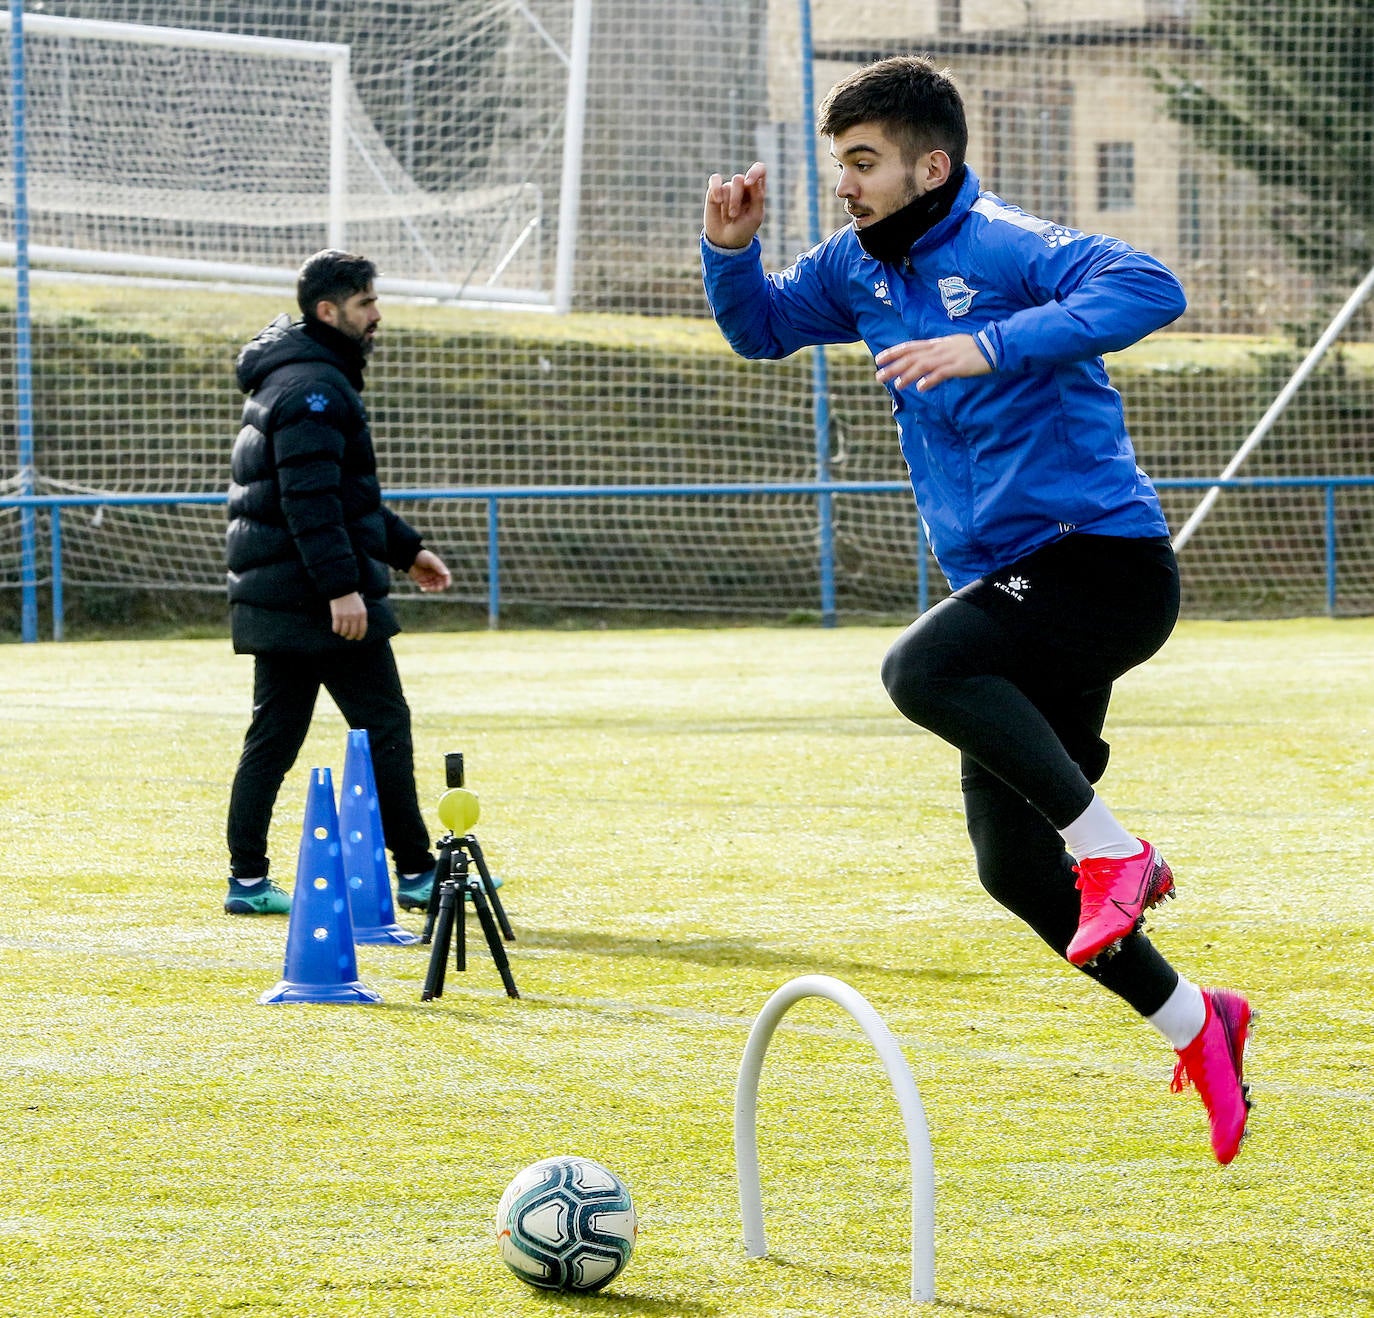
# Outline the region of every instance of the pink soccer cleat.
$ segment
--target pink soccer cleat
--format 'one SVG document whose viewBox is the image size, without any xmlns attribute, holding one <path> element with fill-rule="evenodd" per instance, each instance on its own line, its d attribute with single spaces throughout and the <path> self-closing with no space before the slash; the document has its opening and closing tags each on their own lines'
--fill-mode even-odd
<svg viewBox="0 0 1374 1318">
<path fill-rule="evenodd" d="M 1074 868 L 1079 877 L 1076 884 L 1082 895 L 1078 929 L 1066 951 L 1067 961 L 1076 966 L 1087 965 L 1104 953 L 1109 956 L 1116 951 L 1121 940 L 1143 925 L 1145 909 L 1152 907 L 1175 891 L 1172 874 L 1167 864 L 1152 845 L 1139 838 L 1143 849 L 1136 856 L 1127 858 L 1090 858 L 1080 861 Z"/>
<path fill-rule="evenodd" d="M 1197 1090 L 1209 1114 L 1213 1153 L 1221 1164 L 1229 1164 L 1236 1155 L 1246 1131 L 1250 1102 L 1247 1085 L 1243 1082 L 1243 1057 L 1252 1019 L 1251 1007 L 1243 996 L 1225 989 L 1202 990 L 1207 1009 L 1205 1024 L 1196 1039 L 1180 1051 L 1171 1082 L 1171 1092 L 1181 1092 L 1190 1082 Z"/>
</svg>

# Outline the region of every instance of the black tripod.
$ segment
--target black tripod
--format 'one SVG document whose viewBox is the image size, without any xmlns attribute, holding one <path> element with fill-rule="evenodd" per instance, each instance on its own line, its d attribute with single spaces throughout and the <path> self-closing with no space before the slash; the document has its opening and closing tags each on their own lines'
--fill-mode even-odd
<svg viewBox="0 0 1374 1318">
<path fill-rule="evenodd" d="M 440 802 L 440 818 L 451 830 L 438 840 L 436 870 L 421 942 L 433 944 L 421 1001 L 442 997 L 449 949 L 453 945 L 456 970 L 466 971 L 466 902 L 470 899 L 508 997 L 519 997 L 502 940 L 514 941 L 514 935 L 477 839 L 464 829 L 476 820 L 476 797 L 461 791 L 463 779 L 462 754 L 457 752 L 446 755 L 446 769 L 450 790 Z"/>
</svg>

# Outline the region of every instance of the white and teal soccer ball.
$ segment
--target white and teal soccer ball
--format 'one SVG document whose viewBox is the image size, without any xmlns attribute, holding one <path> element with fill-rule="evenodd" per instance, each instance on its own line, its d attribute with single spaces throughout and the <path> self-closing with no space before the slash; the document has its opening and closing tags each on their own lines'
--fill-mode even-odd
<svg viewBox="0 0 1374 1318">
<path fill-rule="evenodd" d="M 615 1174 L 592 1160 L 575 1156 L 560 1156 L 536 1162 L 516 1175 L 501 1197 L 496 1216 L 498 1242 L 503 1261 L 524 1281 L 539 1288 L 580 1292 L 597 1291 L 622 1271 L 631 1256 L 637 1234 L 637 1215 L 627 1187 Z"/>
</svg>

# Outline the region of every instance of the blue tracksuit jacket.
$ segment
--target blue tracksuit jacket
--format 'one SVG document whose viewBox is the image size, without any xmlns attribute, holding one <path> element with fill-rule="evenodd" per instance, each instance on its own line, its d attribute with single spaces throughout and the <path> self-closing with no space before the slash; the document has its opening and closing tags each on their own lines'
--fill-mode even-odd
<svg viewBox="0 0 1374 1318">
<path fill-rule="evenodd" d="M 1176 319 L 1186 307 L 1181 284 L 1164 265 L 1115 238 L 1090 235 L 1031 216 L 986 192 L 970 169 L 951 212 L 916 242 L 900 267 L 881 262 L 863 252 L 852 225 L 834 233 L 779 274 L 764 275 L 758 240 L 740 251 L 724 251 L 702 239 L 703 278 L 712 313 L 730 345 L 745 358 L 781 358 L 811 344 L 862 341 L 875 353 L 905 341 L 965 333 L 974 335 L 994 370 L 990 375 L 946 381 L 925 393 L 887 386 L 925 535 L 952 588 L 957 589 L 1072 531 L 1137 538 L 1169 534 L 1154 486 L 1137 465 L 1118 395 L 1108 380 L 1101 353 L 1120 350 Z"/>
</svg>

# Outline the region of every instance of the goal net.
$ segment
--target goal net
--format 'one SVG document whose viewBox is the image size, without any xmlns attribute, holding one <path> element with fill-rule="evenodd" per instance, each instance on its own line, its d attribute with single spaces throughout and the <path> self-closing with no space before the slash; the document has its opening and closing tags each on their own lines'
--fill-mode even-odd
<svg viewBox="0 0 1374 1318">
<path fill-rule="evenodd" d="M 1180 323 L 1108 361 L 1140 456 L 1178 530 L 1257 425 L 1374 260 L 1370 172 L 1359 153 L 1374 133 L 1366 3 L 1344 0 L 754 0 L 267 0 L 48 0 L 27 16 L 34 414 L 32 470 L 25 474 L 14 428 L 0 430 L 0 493 L 100 496 L 62 514 L 60 553 L 68 606 L 115 614 L 132 590 L 222 599 L 222 507 L 126 507 L 119 498 L 171 491 L 223 491 L 241 403 L 231 377 L 237 347 L 293 303 L 288 273 L 326 241 L 341 206 L 344 242 L 381 266 L 384 322 L 366 391 L 385 486 L 455 570 L 453 597 L 480 611 L 488 603 L 489 504 L 415 492 L 520 489 L 499 502 L 500 600 L 514 617 L 582 609 L 788 616 L 822 607 L 826 543 L 839 615 L 902 618 L 945 589 L 924 547 L 887 403 L 861 345 L 826 350 L 829 390 L 820 406 L 811 355 L 753 364 L 732 355 L 706 314 L 696 250 L 706 176 L 768 162 L 770 211 L 760 238 L 771 270 L 844 222 L 813 105 L 839 77 L 874 57 L 922 51 L 953 72 L 969 108 L 969 159 L 985 186 L 1040 217 L 1129 240 L 1179 272 L 1190 301 Z M 1235 474 L 1272 483 L 1223 490 L 1181 553 L 1185 611 L 1195 616 L 1374 612 L 1374 320 L 1367 305 L 1355 312 Z M 16 393 L 10 93 L 0 71 L 0 415 L 14 416 Z M 16 598 L 23 555 L 17 510 L 0 507 L 0 611 Z M 145 42 L 98 33 L 111 22 L 200 35 Z M 820 471 L 849 484 L 829 501 L 772 487 L 814 481 Z M 46 602 L 52 542 L 47 514 L 38 517 L 37 567 Z M 583 64 L 575 59 L 577 10 L 590 14 Z M 805 105 L 803 69 L 810 53 L 814 94 Z M 342 122 L 346 187 L 336 190 Z M 660 498 L 616 491 L 672 485 Z M 568 302 L 572 315 L 529 314 Z"/>
<path fill-rule="evenodd" d="M 303 254 L 329 245 L 364 250 L 386 271 L 387 288 L 453 300 L 552 303 L 554 263 L 569 51 L 565 4 L 556 6 L 555 35 L 529 6 L 459 3 L 434 8 L 424 47 L 388 73 L 384 95 L 369 77 L 368 53 L 339 42 L 36 13 L 24 17 L 27 179 L 31 257 L 38 268 L 207 279 L 241 286 L 290 284 Z M 422 141 L 418 108 L 438 99 L 446 105 L 443 126 L 426 121 Z M 195 19 L 195 8 L 166 4 L 138 8 Z M 15 185 L 8 157 L 0 181 L 8 205 Z M 128 6 L 70 6 L 113 13 Z"/>
</svg>

